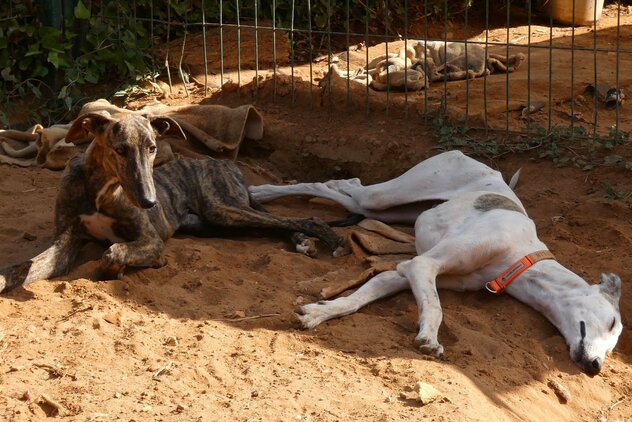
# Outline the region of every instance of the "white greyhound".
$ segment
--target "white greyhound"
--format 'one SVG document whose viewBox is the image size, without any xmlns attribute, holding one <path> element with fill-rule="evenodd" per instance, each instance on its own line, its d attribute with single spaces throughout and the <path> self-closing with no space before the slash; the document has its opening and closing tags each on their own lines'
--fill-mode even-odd
<svg viewBox="0 0 632 422">
<path fill-rule="evenodd" d="M 498 295 L 503 291 L 541 312 L 560 330 L 570 348 L 571 359 L 586 373 L 593 375 L 600 371 L 606 354 L 613 350 L 622 331 L 619 304 L 621 281 L 616 274 L 602 274 L 600 284 L 591 285 L 558 262 L 538 238 L 535 225 L 512 189 L 518 178 L 517 172 L 509 184 L 505 183 L 500 173 L 458 151 L 451 151 L 427 159 L 397 178 L 375 185 L 363 186 L 359 179 L 335 180 L 324 183 L 304 183 L 283 186 L 269 185 L 253 186 L 249 188 L 255 199 L 262 202 L 289 195 L 309 195 L 327 198 L 339 203 L 351 212 L 387 222 L 415 223 L 417 257 L 398 264 L 397 270 L 384 272 L 374 277 L 350 296 L 304 305 L 297 311 L 304 328 L 312 328 L 327 320 L 350 314 L 378 299 L 411 288 L 419 308 L 419 332 L 414 342 L 421 352 L 441 358 L 444 350 L 437 337 L 442 315 L 436 287 L 461 291 L 487 289 Z M 446 201 L 433 208 L 423 207 L 423 201 Z"/>
</svg>

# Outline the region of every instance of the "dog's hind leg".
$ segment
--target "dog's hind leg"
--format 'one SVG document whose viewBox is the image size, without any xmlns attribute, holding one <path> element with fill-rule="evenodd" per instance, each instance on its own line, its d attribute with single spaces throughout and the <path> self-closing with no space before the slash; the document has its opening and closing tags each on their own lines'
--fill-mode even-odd
<svg viewBox="0 0 632 422">
<path fill-rule="evenodd" d="M 231 227 L 273 229 L 280 229 L 292 232 L 300 232 L 310 236 L 317 237 L 326 243 L 333 251 L 334 256 L 338 256 L 346 252 L 344 239 L 337 234 L 333 229 L 323 222 L 317 219 L 303 219 L 283 217 L 256 210 L 252 208 L 242 207 L 223 204 L 214 204 L 202 211 L 203 217 L 209 224 L 218 226 Z"/>
<path fill-rule="evenodd" d="M 85 242 L 77 233 L 77 228 L 73 226 L 67 229 L 57 236 L 50 247 L 33 258 L 23 263 L 0 269 L 0 292 L 7 291 L 12 289 L 21 285 L 27 285 L 35 281 L 46 279 L 68 273 L 75 260 L 78 253 Z"/>
<path fill-rule="evenodd" d="M 296 251 L 310 257 L 316 257 L 318 253 L 316 245 L 313 239 L 309 238 L 306 234 L 299 232 L 293 232 L 290 238 L 294 246 Z M 249 197 L 250 205 L 254 210 L 266 213 L 269 213 L 263 205 L 262 205 L 250 195 Z"/>
<path fill-rule="evenodd" d="M 499 193 L 507 196 L 515 202 L 520 203 L 519 199 L 504 181 L 500 173 L 458 151 L 454 150 L 437 155 L 423 161 L 396 178 L 378 184 L 356 187 L 351 187 L 345 191 L 362 209 L 377 211 L 401 205 L 430 200 L 448 200 L 473 191 L 487 191 Z"/>
<path fill-rule="evenodd" d="M 371 279 L 351 295 L 328 301 L 321 301 L 299 307 L 296 311 L 298 317 L 303 327 L 308 329 L 313 328 L 325 321 L 354 313 L 364 306 L 377 300 L 394 294 L 408 288 L 409 286 L 408 280 L 400 275 L 395 271 L 387 271 L 377 275 Z"/>
<path fill-rule="evenodd" d="M 329 199 L 339 204 L 351 212 L 355 213 L 362 214 L 362 210 L 354 200 L 347 192 L 352 189 L 361 189 L 363 186 L 358 178 L 355 179 L 333 180 L 323 183 L 301 183 L 290 185 L 274 185 L 268 184 L 248 187 L 249 192 L 254 199 L 259 202 L 264 203 L 281 197 L 303 195 L 314 196 Z"/>
</svg>

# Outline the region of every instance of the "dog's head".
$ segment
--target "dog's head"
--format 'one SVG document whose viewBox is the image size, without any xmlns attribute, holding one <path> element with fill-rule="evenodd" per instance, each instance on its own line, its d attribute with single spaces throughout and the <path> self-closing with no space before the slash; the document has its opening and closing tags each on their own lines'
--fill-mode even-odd
<svg viewBox="0 0 632 422">
<path fill-rule="evenodd" d="M 88 151 L 92 159 L 99 160 L 106 173 L 117 178 L 128 198 L 135 206 L 143 208 L 152 208 L 156 202 L 156 192 L 153 179 L 153 166 L 157 150 L 156 137 L 172 128 L 182 133 L 181 128 L 173 119 L 166 117 L 147 118 L 137 114 L 121 114 L 112 116 L 108 114 L 88 113 L 77 118 L 71 126 L 66 137 L 67 142 L 74 142 L 86 138 L 89 134 L 94 136 L 94 140 Z"/>
<path fill-rule="evenodd" d="M 600 373 L 606 354 L 611 352 L 615 346 L 622 331 L 622 325 L 619 304 L 621 289 L 621 280 L 616 274 L 601 274 L 601 282 L 596 285 L 589 286 L 587 291 L 583 289 L 578 289 L 577 294 L 560 306 L 569 306 L 572 310 L 566 315 L 571 317 L 559 322 L 561 331 L 564 335 L 570 348 L 571 359 L 585 372 L 591 376 Z"/>
</svg>

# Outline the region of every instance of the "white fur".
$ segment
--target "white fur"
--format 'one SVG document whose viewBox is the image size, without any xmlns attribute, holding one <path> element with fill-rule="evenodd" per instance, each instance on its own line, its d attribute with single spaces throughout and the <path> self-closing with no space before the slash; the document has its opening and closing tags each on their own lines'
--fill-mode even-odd
<svg viewBox="0 0 632 422">
<path fill-rule="evenodd" d="M 352 212 L 387 222 L 415 222 L 417 257 L 399 264 L 396 270 L 377 275 L 350 296 L 306 305 L 301 308 L 299 317 L 306 328 L 312 328 L 327 320 L 352 313 L 375 300 L 411 287 L 419 308 L 419 331 L 414 344 L 423 352 L 442 357 L 443 349 L 436 336 L 443 316 L 436 288 L 459 290 L 478 290 L 524 256 L 547 247 L 538 238 L 534 222 L 528 217 L 521 202 L 497 171 L 455 150 L 438 155 L 422 162 L 400 176 L 383 183 L 365 186 L 357 179 L 280 186 L 266 185 L 250 187 L 251 195 L 262 202 L 289 195 L 312 195 L 334 200 Z M 603 274 L 600 285 L 591 285 L 555 260 L 538 261 L 507 287 L 506 293 L 542 312 L 560 331 L 570 348 L 571 358 L 585 371 L 592 374 L 599 372 L 606 354 L 613 349 L 622 330 L 619 308 L 620 280 L 615 274 Z M 523 212 L 506 209 L 481 210 L 474 207 L 476 199 L 488 193 L 502 195 L 514 202 Z M 418 202 L 429 200 L 444 200 L 442 204 L 423 212 Z M 580 323 L 585 323 L 586 338 L 581 338 Z M 516 174 L 512 179 L 512 187 L 517 181 Z"/>
</svg>

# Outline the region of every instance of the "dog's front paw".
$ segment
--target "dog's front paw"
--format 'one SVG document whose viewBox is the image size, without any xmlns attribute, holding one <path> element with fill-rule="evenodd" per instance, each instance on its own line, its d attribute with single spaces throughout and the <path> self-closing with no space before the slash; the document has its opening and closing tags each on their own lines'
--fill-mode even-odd
<svg viewBox="0 0 632 422">
<path fill-rule="evenodd" d="M 414 341 L 415 346 L 422 354 L 436 357 L 437 359 L 444 360 L 444 350 L 443 346 L 436 341 L 423 336 L 417 336 Z"/>
<path fill-rule="evenodd" d="M 327 301 L 321 301 L 297 307 L 294 312 L 302 328 L 307 329 L 312 329 L 328 319 L 326 316 Z"/>
<path fill-rule="evenodd" d="M 95 278 L 99 281 L 113 280 L 117 280 L 122 279 L 124 274 L 125 266 L 121 264 L 112 264 L 107 266 L 101 265 L 97 271 Z"/>
<path fill-rule="evenodd" d="M 121 263 L 121 258 L 122 252 L 117 244 L 113 244 L 107 251 L 105 251 L 101 259 L 101 263 L 96 275 L 97 280 L 112 280 L 121 279 L 123 276 L 125 265 Z"/>
<path fill-rule="evenodd" d="M 295 244 L 296 251 L 305 255 L 312 258 L 316 258 L 318 254 L 317 248 L 315 243 L 313 239 L 308 238 L 304 238 L 299 242 Z"/>
<path fill-rule="evenodd" d="M 4 291 L 6 289 L 7 285 L 7 279 L 5 275 L 1 274 L 0 275 L 0 293 Z"/>
</svg>

